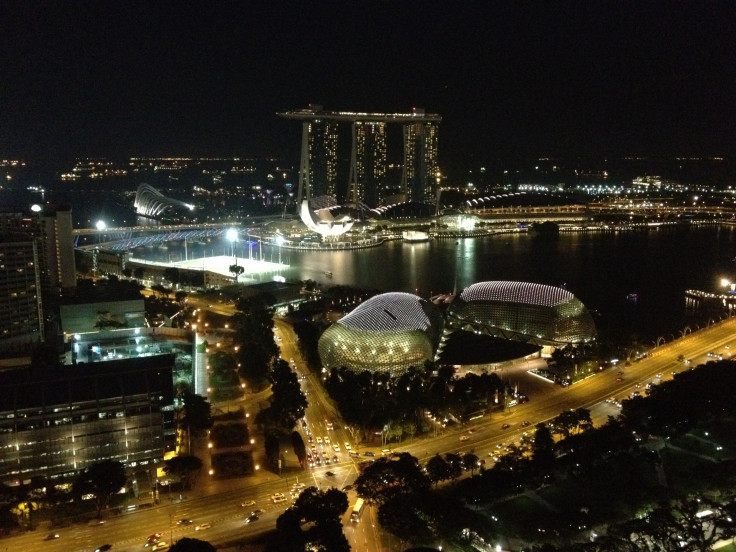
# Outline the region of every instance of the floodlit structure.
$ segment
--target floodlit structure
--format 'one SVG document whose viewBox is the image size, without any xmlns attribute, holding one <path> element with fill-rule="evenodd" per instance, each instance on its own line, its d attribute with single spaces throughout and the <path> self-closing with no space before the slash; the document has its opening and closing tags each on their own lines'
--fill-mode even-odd
<svg viewBox="0 0 736 552">
<path fill-rule="evenodd" d="M 571 293 L 563 288 L 527 282 L 499 281 L 488 281 L 474 284 L 464 289 L 449 307 L 446 320 L 448 328 L 463 329 L 506 339 L 532 343 L 542 346 L 562 346 L 593 341 L 596 336 L 595 326 L 591 316 L 582 302 Z"/>
<path fill-rule="evenodd" d="M 159 191 L 148 184 L 142 183 L 137 190 L 134 205 L 136 212 L 140 215 L 151 217 L 157 217 L 162 215 L 167 211 L 172 210 L 177 211 L 194 211 L 194 206 L 175 199 L 166 197 Z"/>
<path fill-rule="evenodd" d="M 442 315 L 435 305 L 413 294 L 394 292 L 376 296 L 366 301 L 325 331 L 319 341 L 318 350 L 323 366 L 329 369 L 344 367 L 353 371 L 385 372 L 393 376 L 399 375 L 413 366 L 419 368 L 428 360 L 432 360 L 442 327 Z"/>
</svg>

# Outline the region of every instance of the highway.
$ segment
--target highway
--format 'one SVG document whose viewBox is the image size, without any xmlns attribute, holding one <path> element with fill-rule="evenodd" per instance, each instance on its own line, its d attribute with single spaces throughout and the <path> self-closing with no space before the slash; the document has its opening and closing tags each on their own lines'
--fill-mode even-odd
<svg viewBox="0 0 736 552">
<path fill-rule="evenodd" d="M 105 524 L 78 525 L 52 530 L 60 535 L 60 539 L 43 541 L 50 531 L 45 524 L 35 531 L 7 538 L 5 544 L 7 550 L 28 550 L 40 547 L 49 552 L 90 552 L 104 543 L 114 544 L 114 551 L 143 551 L 146 536 L 159 532 L 167 542 L 186 536 L 201 538 L 219 546 L 250 534 L 274 527 L 276 517 L 293 501 L 275 504 L 269 499 L 274 492 L 283 492 L 288 498 L 291 487 L 296 481 L 324 489 L 334 486 L 341 489 L 352 483 L 357 475 L 356 460 L 349 457 L 344 444 L 357 445 L 341 422 L 334 406 L 312 374 L 305 369 L 291 326 L 277 319 L 275 335 L 285 361 L 293 360 L 309 402 L 306 420 L 312 438 L 329 436 L 331 445 L 313 443 L 319 455 L 337 456 L 338 462 L 301 470 L 292 451 L 284 451 L 285 465 L 280 476 L 261 470 L 255 476 L 224 481 L 202 475 L 195 489 L 180 501 L 178 494 L 172 497 L 162 494 L 160 505 L 105 518 Z M 625 367 L 609 369 L 567 388 L 549 383 L 527 372 L 528 364 L 521 361 L 501 373 L 502 378 L 516 382 L 530 398 L 529 402 L 477 420 L 464 427 L 454 426 L 439 430 L 437 435 L 389 445 L 392 450 L 411 453 L 423 461 L 435 453 L 472 451 L 491 465 L 488 454 L 500 443 L 518 442 L 523 431 L 533 429 L 534 424 L 554 418 L 564 409 L 583 407 L 591 410 L 595 424 L 601 424 L 619 409 L 605 400 L 611 397 L 624 398 L 634 391 L 643 391 L 645 383 L 671 379 L 673 374 L 713 359 L 707 355 L 711 352 L 727 358 L 736 347 L 736 319 L 729 319 L 656 348 L 648 357 Z M 344 515 L 345 532 L 354 550 L 377 551 L 386 549 L 388 536 L 380 532 L 375 517 L 375 508 L 367 507 L 359 524 L 349 522 L 349 511 Z M 258 402 L 265 394 L 246 396 L 242 404 L 250 412 L 256 412 Z M 247 525 L 244 518 L 255 508 L 265 510 L 259 520 Z M 380 446 L 362 447 L 358 450 L 362 455 L 368 449 L 380 456 Z M 241 509 L 240 504 L 247 499 L 255 500 L 256 506 Z M 213 527 L 195 532 L 196 526 L 205 522 L 211 523 Z M 178 519 L 192 519 L 192 525 L 176 526 Z M 263 454 L 261 447 L 256 447 L 256 463 Z M 356 497 L 354 491 L 348 491 L 351 507 Z M 680 355 L 692 361 L 690 365 L 677 360 Z M 327 430 L 326 420 L 333 421 L 334 430 Z M 332 449 L 332 443 L 340 444 L 340 453 Z M 530 428 L 520 426 L 525 420 L 530 422 Z M 301 427 L 308 449 L 308 437 Z"/>
</svg>

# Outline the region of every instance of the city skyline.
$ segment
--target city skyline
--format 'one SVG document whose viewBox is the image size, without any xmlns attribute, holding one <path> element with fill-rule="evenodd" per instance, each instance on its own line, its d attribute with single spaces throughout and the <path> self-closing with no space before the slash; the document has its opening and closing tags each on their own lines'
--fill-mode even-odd
<svg viewBox="0 0 736 552">
<path fill-rule="evenodd" d="M 368 3 L 318 6 L 307 15 L 289 2 L 209 6 L 74 4 L 35 5 L 10 2 L 0 9 L 8 30 L 0 40 L 5 75 L 0 118 L 0 149 L 4 156 L 51 159 L 91 156 L 182 155 L 273 155 L 294 159 L 298 157 L 298 130 L 274 113 L 318 102 L 330 110 L 407 111 L 416 106 L 443 115 L 439 165 L 450 173 L 487 159 L 529 155 L 732 154 L 736 143 L 729 129 L 736 113 L 729 94 L 736 86 L 733 39 L 735 6 L 724 3 L 633 4 L 568 2 L 555 4 L 471 4 L 451 9 L 434 1 L 415 5 Z"/>
</svg>

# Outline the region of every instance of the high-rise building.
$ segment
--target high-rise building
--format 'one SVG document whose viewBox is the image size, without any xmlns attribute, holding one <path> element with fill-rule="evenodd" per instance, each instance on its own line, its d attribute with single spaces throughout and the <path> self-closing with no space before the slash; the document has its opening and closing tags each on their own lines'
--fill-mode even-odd
<svg viewBox="0 0 736 552">
<path fill-rule="evenodd" d="M 20 233 L 7 232 L 0 235 L 0 354 L 26 354 L 44 338 L 44 323 L 41 296 L 41 274 L 37 241 L 31 237 Z"/>
<path fill-rule="evenodd" d="M 17 235 L 23 235 L 27 239 L 33 239 L 37 245 L 43 288 L 46 293 L 52 293 L 57 295 L 61 292 L 71 290 L 76 286 L 76 275 L 71 207 L 67 206 L 51 207 L 35 207 L 31 213 L 22 213 L 13 211 L 0 213 L 0 232 L 11 232 Z"/>
<path fill-rule="evenodd" d="M 427 121 L 419 123 L 412 123 L 404 125 L 404 162 L 402 178 L 402 187 L 412 201 L 433 200 L 436 190 L 437 175 L 439 171 L 438 160 L 438 127 L 436 122 Z"/>
<path fill-rule="evenodd" d="M 353 132 L 355 159 L 352 164 L 355 174 L 351 175 L 351 187 L 349 201 L 364 203 L 372 208 L 381 205 L 385 198 L 387 162 L 386 127 L 386 122 L 356 121 L 353 125 Z"/>
<path fill-rule="evenodd" d="M 75 265 L 72 214 L 70 206 L 50 207 L 46 206 L 39 214 L 40 227 L 43 246 L 44 286 L 55 291 L 63 292 L 76 288 L 76 270 Z"/>
<path fill-rule="evenodd" d="M 307 155 L 308 163 L 306 167 L 302 167 L 308 190 L 299 191 L 306 197 L 317 197 L 326 195 L 334 197 L 337 193 L 338 185 L 337 169 L 338 161 L 338 131 L 336 122 L 324 119 L 317 119 L 303 122 L 304 142 L 307 148 Z"/>
<path fill-rule="evenodd" d="M 442 118 L 436 114 L 427 114 L 421 109 L 414 109 L 408 113 L 378 113 L 337 111 L 324 111 L 321 106 L 311 106 L 307 109 L 284 112 L 279 116 L 302 121 L 302 138 L 298 201 L 327 194 L 338 201 L 361 202 L 371 207 L 382 206 L 390 196 L 407 197 L 415 201 L 433 201 L 439 172 L 438 161 L 438 126 Z M 403 166 L 400 190 L 388 185 L 386 177 L 388 169 L 388 128 L 391 122 L 403 126 Z M 352 140 L 347 182 L 340 182 L 340 174 L 347 174 L 338 165 L 338 123 L 350 123 L 352 127 Z"/>
</svg>

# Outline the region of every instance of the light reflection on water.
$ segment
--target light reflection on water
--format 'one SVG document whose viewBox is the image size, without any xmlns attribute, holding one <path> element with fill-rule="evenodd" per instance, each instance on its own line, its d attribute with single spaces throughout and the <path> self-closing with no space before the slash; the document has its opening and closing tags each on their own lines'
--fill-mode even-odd
<svg viewBox="0 0 736 552">
<path fill-rule="evenodd" d="M 339 284 L 383 291 L 403 291 L 426 296 L 452 291 L 457 273 L 457 290 L 483 280 L 520 280 L 565 287 L 601 315 L 595 319 L 602 332 L 619 335 L 639 334 L 643 340 L 676 331 L 685 326 L 684 291 L 690 288 L 714 290 L 722 277 L 736 278 L 736 263 L 730 262 L 736 254 L 736 234 L 731 228 L 676 228 L 636 232 L 597 234 L 562 234 L 556 239 L 540 239 L 527 235 L 507 235 L 459 240 L 439 240 L 412 244 L 396 241 L 373 248 L 351 251 L 301 251 L 281 249 L 282 261 L 290 267 L 279 273 L 289 280 L 314 280 L 326 286 Z M 231 245 L 215 241 L 204 245 L 188 243 L 188 256 L 229 254 Z M 166 259 L 183 259 L 183 243 L 169 243 L 167 249 L 148 248 L 145 252 Z M 256 244 L 252 254 L 274 262 L 278 261 L 278 247 Z M 625 299 L 629 293 L 639 293 L 639 302 L 635 305 Z M 260 281 L 272 280 L 273 273 L 259 276 Z M 248 255 L 242 243 L 238 255 Z"/>
</svg>

